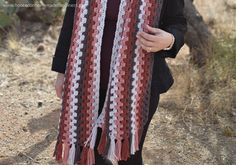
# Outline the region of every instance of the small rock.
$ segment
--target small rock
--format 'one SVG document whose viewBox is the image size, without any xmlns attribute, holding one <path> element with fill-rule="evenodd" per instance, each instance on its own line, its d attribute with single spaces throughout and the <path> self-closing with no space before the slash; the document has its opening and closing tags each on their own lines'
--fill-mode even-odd
<svg viewBox="0 0 236 165">
<path fill-rule="evenodd" d="M 40 43 L 42 44 L 39 44 L 37 48 L 37 52 L 41 52 L 45 51 L 45 47 L 44 44 Z"/>
<path fill-rule="evenodd" d="M 24 155 L 24 154 L 20 152 L 19 154 L 18 152 L 18 156 L 23 157 Z"/>
<path fill-rule="evenodd" d="M 38 108 L 42 107 L 43 104 L 42 101 L 39 101 L 38 104 Z"/>
<path fill-rule="evenodd" d="M 25 127 L 24 127 L 21 129 L 25 132 L 27 132 L 27 128 Z"/>
<path fill-rule="evenodd" d="M 28 84 L 30 82 L 23 80 L 25 81 L 21 81 L 19 84 L 19 86 L 22 86 Z"/>
</svg>

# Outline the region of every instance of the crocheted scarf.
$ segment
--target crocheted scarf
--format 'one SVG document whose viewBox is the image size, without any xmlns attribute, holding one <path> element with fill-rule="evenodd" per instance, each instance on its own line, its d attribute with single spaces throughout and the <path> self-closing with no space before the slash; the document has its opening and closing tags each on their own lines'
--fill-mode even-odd
<svg viewBox="0 0 236 165">
<path fill-rule="evenodd" d="M 126 160 L 139 149 L 139 144 L 144 126 L 148 118 L 150 91 L 154 58 L 154 54 L 147 52 L 138 45 L 136 35 L 138 31 L 145 31 L 144 24 L 148 24 L 154 27 L 158 26 L 162 4 L 162 0 L 121 0 L 119 10 L 116 26 L 115 36 L 113 44 L 110 67 L 108 87 L 106 93 L 105 101 L 100 115 L 98 115 L 99 103 L 99 96 L 101 47 L 107 3 L 107 0 L 77 0 L 75 9 L 74 20 L 71 42 L 66 69 L 63 90 L 62 106 L 60 114 L 59 126 L 58 127 L 59 131 L 53 155 L 57 161 L 73 165 L 77 163 L 81 165 L 90 165 L 95 164 L 94 148 L 97 134 L 97 127 L 102 128 L 102 132 L 98 147 L 98 152 L 108 159 L 113 161 Z"/>
</svg>

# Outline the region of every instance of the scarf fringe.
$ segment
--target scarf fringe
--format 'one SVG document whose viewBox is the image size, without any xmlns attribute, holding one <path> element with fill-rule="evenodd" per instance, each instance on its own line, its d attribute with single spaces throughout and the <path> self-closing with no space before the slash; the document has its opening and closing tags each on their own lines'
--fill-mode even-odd
<svg viewBox="0 0 236 165">
<path fill-rule="evenodd" d="M 130 149 L 131 154 L 134 154 L 135 150 L 135 143 L 134 136 L 136 135 L 132 134 L 131 139 L 131 151 Z"/>
<path fill-rule="evenodd" d="M 90 148 L 94 148 L 96 140 L 97 134 L 97 123 L 95 123 L 95 124 L 91 132 L 91 133 L 85 142 L 84 141 L 84 146 L 88 146 L 87 145 L 90 140 L 90 146 L 89 144 Z"/>
<path fill-rule="evenodd" d="M 115 145 L 115 140 L 113 137 L 110 141 L 109 149 L 108 150 L 107 159 L 111 160 L 112 161 L 116 161 L 117 159 L 115 152 L 115 148 L 116 150 Z"/>
<path fill-rule="evenodd" d="M 131 154 L 133 154 L 133 156 L 138 149 L 139 151 L 139 139 L 140 139 L 138 135 L 138 133 L 134 133 L 136 134 L 132 134 L 131 139 Z"/>
<path fill-rule="evenodd" d="M 64 143 L 63 146 L 64 151 L 63 152 L 63 163 L 67 163 L 68 158 L 69 154 L 69 144 L 68 143 Z"/>
<path fill-rule="evenodd" d="M 120 139 L 118 139 L 116 143 L 116 147 L 115 145 L 116 149 L 115 154 L 116 154 L 117 160 L 121 160 L 121 147 L 122 143 Z"/>
<path fill-rule="evenodd" d="M 55 148 L 53 155 L 54 158 L 55 156 L 55 161 L 57 161 L 59 163 L 68 163 L 69 165 L 73 165 L 78 162 L 79 158 L 81 154 L 80 151 L 80 147 L 78 143 L 69 145 L 68 143 L 64 143 L 60 140 L 59 140 L 56 145 Z"/>
<path fill-rule="evenodd" d="M 108 159 L 112 160 L 116 159 L 116 161 L 122 160 L 126 160 L 130 157 L 129 153 L 130 147 L 129 142 L 129 138 L 125 138 L 123 141 L 119 139 L 115 140 L 111 140 L 107 139 L 105 132 L 101 135 L 100 141 L 97 148 L 99 154 L 103 155 L 104 156 Z M 106 156 L 107 151 L 107 147 L 108 149 L 108 153 Z M 108 142 L 110 145 L 108 146 Z M 110 143 L 109 142 L 110 140 Z"/>
<path fill-rule="evenodd" d="M 75 163 L 80 157 L 80 161 L 79 161 L 81 165 L 90 165 L 95 164 L 94 146 L 96 138 L 97 132 L 97 127 L 93 127 L 93 133 L 91 137 L 90 145 L 89 147 L 85 146 L 83 148 L 81 154 L 80 151 L 80 147 L 77 143 L 75 144 L 71 144 L 65 143 L 63 144 L 60 140 L 56 145 L 55 150 L 53 154 L 56 158 L 57 161 L 62 161 L 63 163 L 67 163 L 70 165 L 74 165 L 74 161 Z M 131 145 L 129 145 L 129 138 L 125 138 L 122 142 L 120 139 L 107 139 L 106 132 L 102 131 L 102 135 L 97 149 L 100 154 L 105 155 L 106 155 L 107 159 L 111 160 L 112 161 L 127 160 L 130 156 L 130 151 L 132 155 L 133 153 L 134 155 L 135 151 L 139 150 L 139 141 L 140 139 L 137 133 L 136 134 L 132 134 L 131 139 Z"/>
<path fill-rule="evenodd" d="M 91 165 L 95 164 L 95 159 L 94 150 L 92 148 L 88 147 L 85 147 L 82 149 L 81 158 L 79 162 L 80 165 Z"/>
<path fill-rule="evenodd" d="M 69 165 L 74 165 L 75 153 L 76 148 L 75 150 L 75 144 L 72 144 L 69 151 L 69 156 L 67 161 Z"/>
<path fill-rule="evenodd" d="M 106 145 L 108 141 L 107 137 L 104 131 L 103 130 L 101 136 L 100 141 L 97 148 L 99 154 L 104 155 L 106 151 Z"/>
<path fill-rule="evenodd" d="M 61 162 L 62 160 L 62 144 L 61 140 L 58 140 L 55 146 L 54 153 L 53 152 L 53 157 L 55 157 L 57 161 Z"/>
<path fill-rule="evenodd" d="M 121 158 L 122 160 L 126 160 L 130 157 L 129 154 L 130 147 L 129 143 L 129 139 L 127 138 L 125 138 L 122 144 L 121 151 Z"/>
</svg>

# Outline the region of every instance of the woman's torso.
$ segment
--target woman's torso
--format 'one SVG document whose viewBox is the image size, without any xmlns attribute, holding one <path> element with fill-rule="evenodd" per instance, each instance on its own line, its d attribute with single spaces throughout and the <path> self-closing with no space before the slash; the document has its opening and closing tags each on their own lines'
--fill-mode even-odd
<svg viewBox="0 0 236 165">
<path fill-rule="evenodd" d="M 115 35 L 116 25 L 119 9 L 120 0 L 108 0 L 106 14 L 105 21 L 105 25 L 103 33 L 102 45 L 101 50 L 101 77 L 100 86 L 102 90 L 106 90 L 107 88 L 108 83 L 109 79 L 109 75 L 111 56 L 112 50 L 114 37 Z"/>
</svg>

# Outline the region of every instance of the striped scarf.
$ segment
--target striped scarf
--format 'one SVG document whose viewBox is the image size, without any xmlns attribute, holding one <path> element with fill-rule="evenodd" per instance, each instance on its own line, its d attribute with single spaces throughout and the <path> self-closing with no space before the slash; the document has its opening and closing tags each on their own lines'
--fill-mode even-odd
<svg viewBox="0 0 236 165">
<path fill-rule="evenodd" d="M 91 165 L 95 164 L 94 148 L 97 134 L 97 127 L 103 128 L 99 144 L 97 149 L 100 154 L 112 161 L 126 160 L 139 149 L 139 144 L 144 126 L 148 118 L 150 91 L 154 56 L 141 48 L 137 43 L 136 35 L 138 31 L 142 31 L 145 23 L 151 26 L 158 26 L 159 22 L 162 0 L 121 0 L 119 10 L 116 26 L 115 37 L 113 43 L 109 77 L 108 87 L 102 112 L 98 116 L 99 102 L 99 97 L 101 46 L 106 12 L 107 0 L 77 0 L 76 4 L 71 42 L 63 88 L 62 107 L 60 114 L 59 131 L 53 155 L 57 161 L 73 165 L 77 163 L 81 165 Z"/>
</svg>

